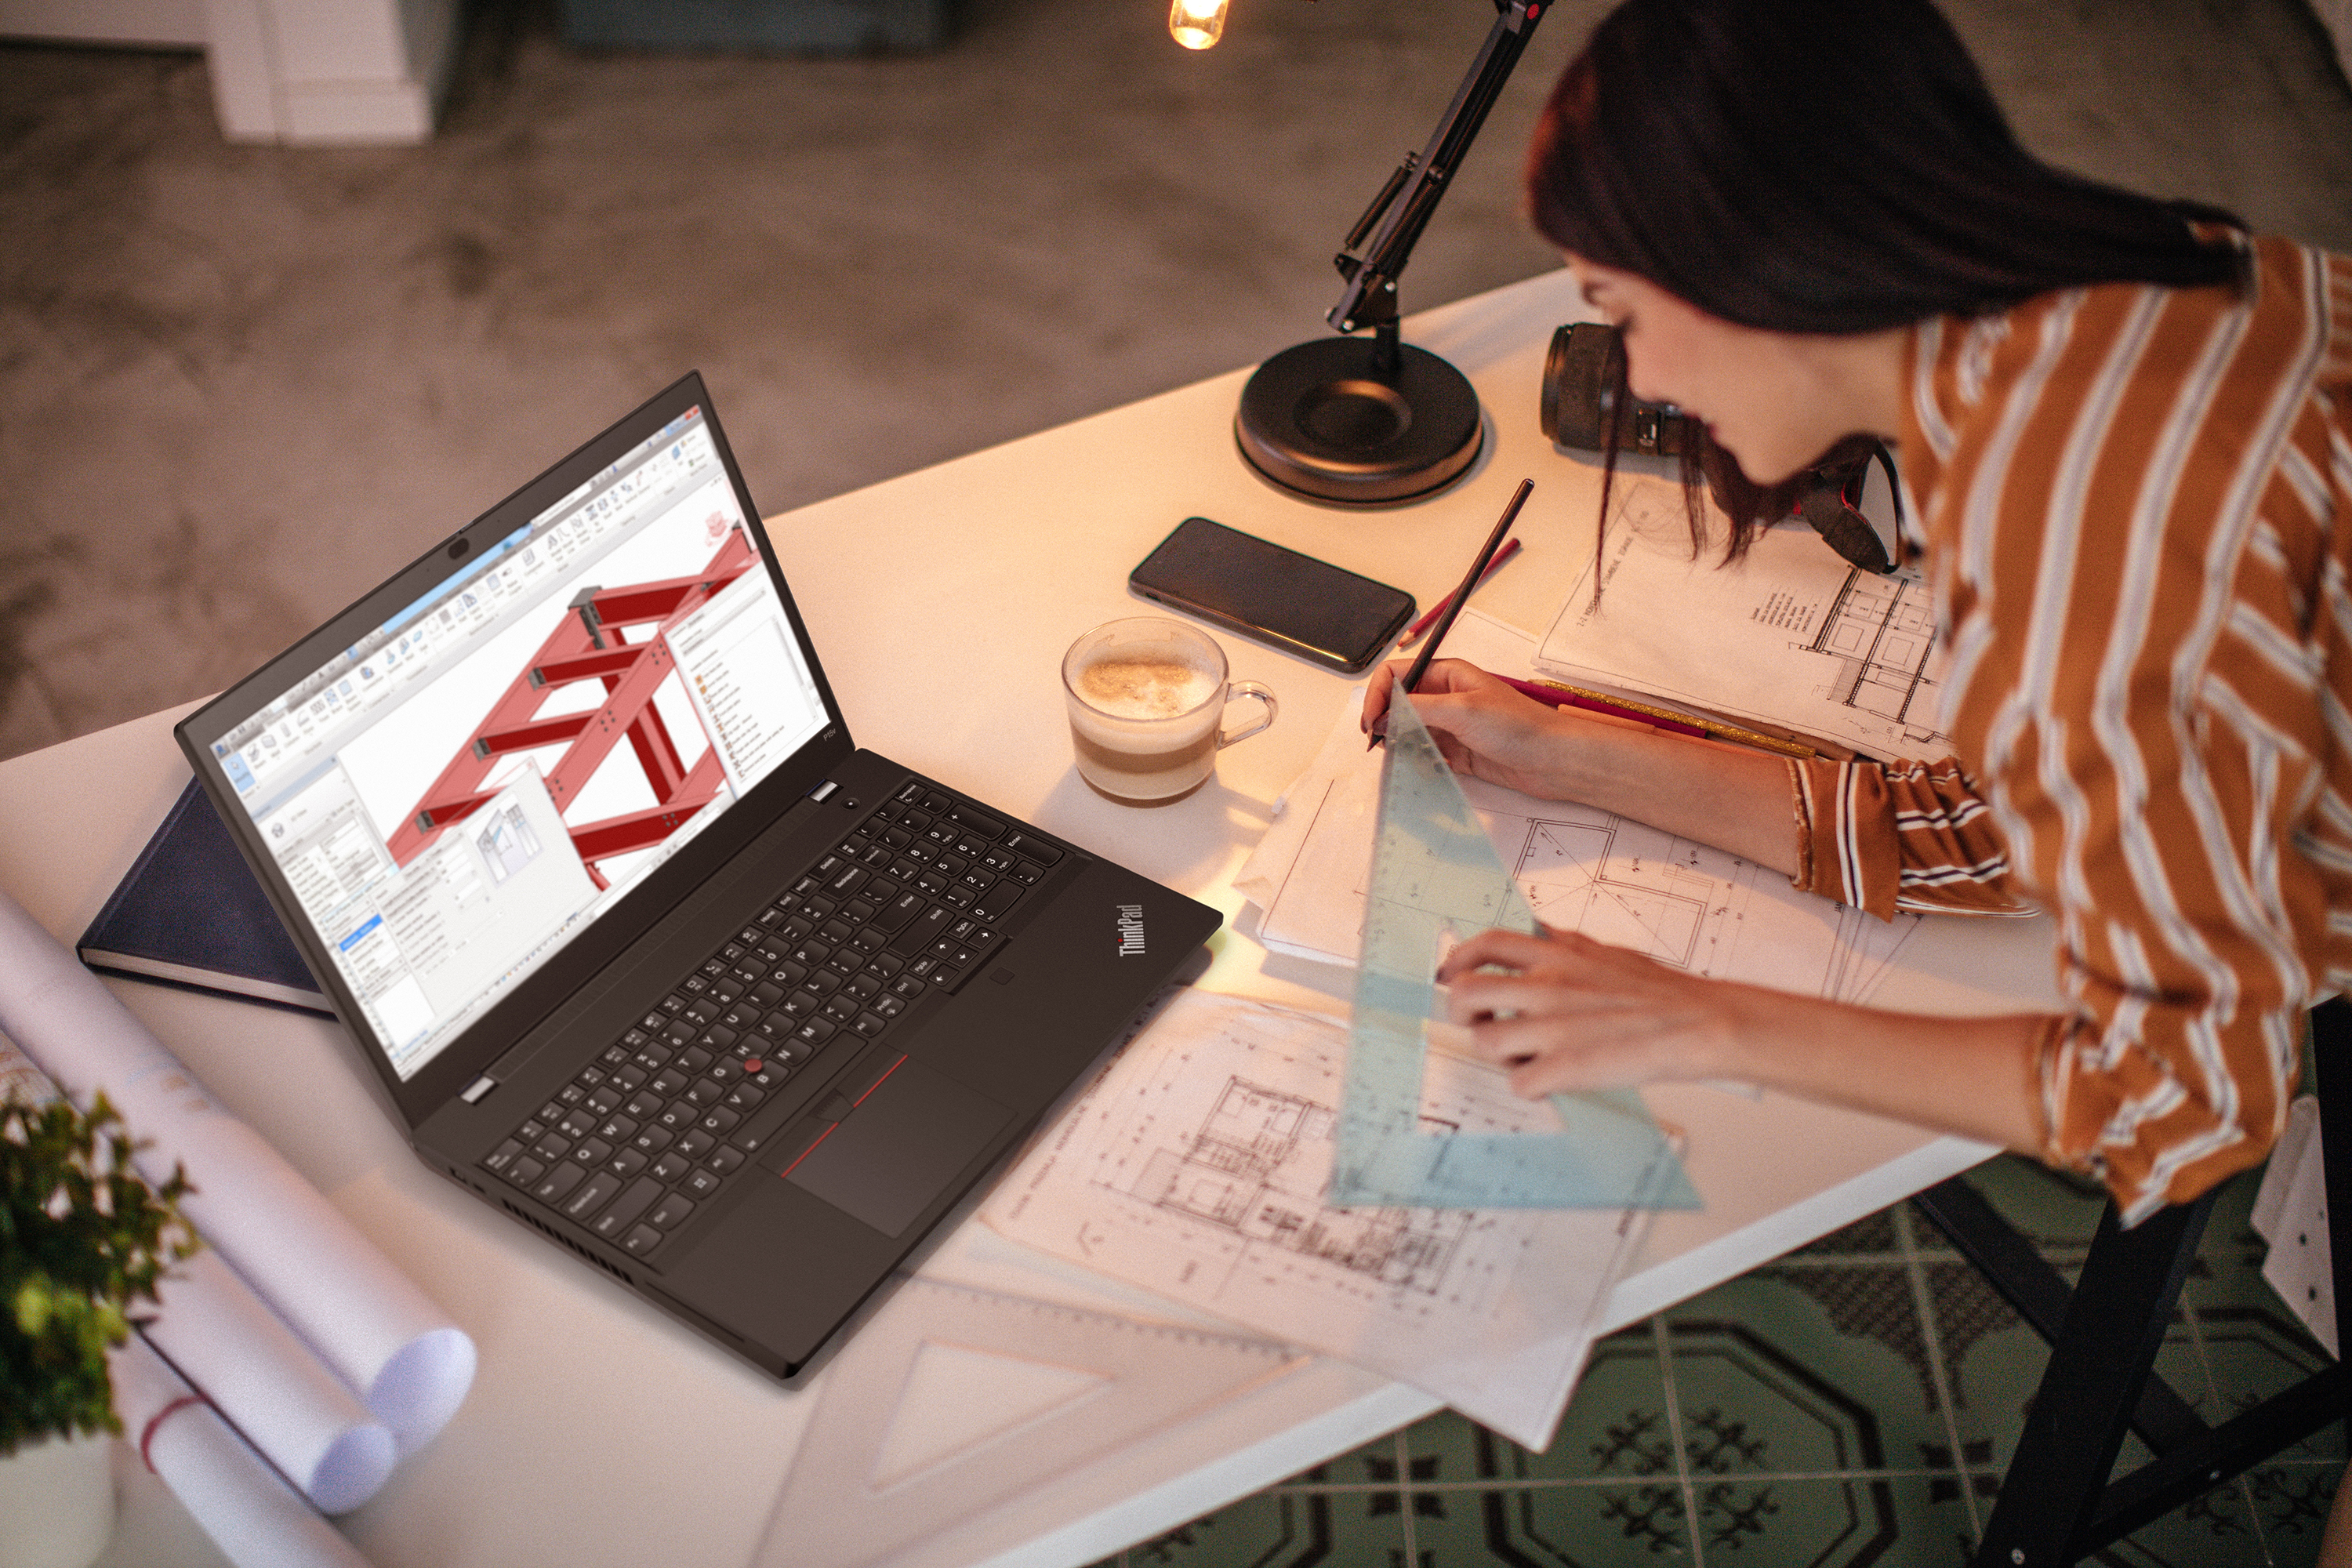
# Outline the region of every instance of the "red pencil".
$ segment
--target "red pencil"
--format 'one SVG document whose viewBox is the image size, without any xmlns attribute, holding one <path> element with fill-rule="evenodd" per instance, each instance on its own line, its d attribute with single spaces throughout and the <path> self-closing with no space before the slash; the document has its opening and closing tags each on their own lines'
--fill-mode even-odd
<svg viewBox="0 0 2352 1568">
<path fill-rule="evenodd" d="M 1454 595 L 1450 593 L 1410 626 L 1396 646 L 1400 651 L 1412 646 L 1437 621 L 1453 601 Z M 1521 549 L 1521 541 L 1515 537 L 1507 541 L 1473 587 L 1481 586 L 1507 562 Z"/>
</svg>

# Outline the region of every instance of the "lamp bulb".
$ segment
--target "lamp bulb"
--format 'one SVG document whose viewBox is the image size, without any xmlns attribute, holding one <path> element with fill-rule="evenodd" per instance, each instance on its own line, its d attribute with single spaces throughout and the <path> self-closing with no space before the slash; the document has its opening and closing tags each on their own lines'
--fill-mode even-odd
<svg viewBox="0 0 2352 1568">
<path fill-rule="evenodd" d="M 1223 30 L 1229 0 L 1171 0 L 1169 26 L 1171 37 L 1181 45 L 1193 50 L 1207 49 L 1217 43 Z"/>
</svg>

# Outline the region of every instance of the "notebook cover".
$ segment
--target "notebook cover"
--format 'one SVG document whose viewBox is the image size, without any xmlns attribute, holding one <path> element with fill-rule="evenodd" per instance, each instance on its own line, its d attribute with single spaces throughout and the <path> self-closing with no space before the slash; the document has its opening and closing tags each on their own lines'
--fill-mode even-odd
<svg viewBox="0 0 2352 1568">
<path fill-rule="evenodd" d="M 135 862 L 77 944 L 78 955 L 93 969 L 331 1016 L 332 1010 L 200 784 L 192 778 Z"/>
</svg>

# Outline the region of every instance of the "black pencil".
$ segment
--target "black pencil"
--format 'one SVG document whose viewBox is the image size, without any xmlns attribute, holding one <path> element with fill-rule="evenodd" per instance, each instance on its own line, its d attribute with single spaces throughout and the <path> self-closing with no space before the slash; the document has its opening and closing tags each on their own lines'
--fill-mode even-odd
<svg viewBox="0 0 2352 1568">
<path fill-rule="evenodd" d="M 1399 694 L 1413 691 L 1478 581 L 1504 541 L 1532 489 L 1532 479 L 1523 479 L 1472 565 L 1398 687 Z M 1383 737 L 1376 733 L 1369 743 L 1376 746 Z"/>
</svg>

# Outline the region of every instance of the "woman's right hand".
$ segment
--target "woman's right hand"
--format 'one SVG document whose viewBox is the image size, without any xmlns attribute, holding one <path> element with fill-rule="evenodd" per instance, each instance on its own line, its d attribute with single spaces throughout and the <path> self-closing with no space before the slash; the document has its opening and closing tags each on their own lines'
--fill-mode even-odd
<svg viewBox="0 0 2352 1568">
<path fill-rule="evenodd" d="M 1428 667 L 1412 696 L 1416 709 L 1449 765 L 1455 771 L 1545 799 L 1566 799 L 1573 752 L 1590 720 L 1535 700 L 1475 666 L 1458 659 L 1437 659 Z M 1360 723 L 1366 733 L 1383 733 L 1396 682 L 1410 668 L 1410 661 L 1395 661 L 1376 669 L 1367 689 Z"/>
</svg>

